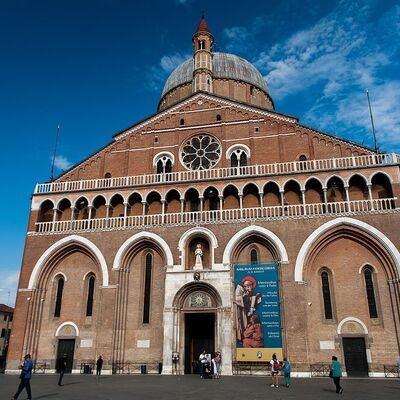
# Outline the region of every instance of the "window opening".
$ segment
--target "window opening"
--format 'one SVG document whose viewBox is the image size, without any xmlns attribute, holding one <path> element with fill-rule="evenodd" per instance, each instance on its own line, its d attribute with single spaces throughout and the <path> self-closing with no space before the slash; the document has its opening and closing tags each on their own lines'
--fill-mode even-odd
<svg viewBox="0 0 400 400">
<path fill-rule="evenodd" d="M 258 255 L 256 250 L 254 249 L 252 249 L 250 253 L 251 264 L 258 264 Z"/>
<path fill-rule="evenodd" d="M 55 306 L 54 317 L 60 317 L 62 301 L 63 292 L 64 284 L 64 280 L 61 276 L 58 280 L 57 287 L 56 297 Z"/>
<path fill-rule="evenodd" d="M 148 253 L 146 256 L 145 261 L 145 274 L 144 297 L 143 319 L 143 323 L 149 323 L 150 310 L 151 278 L 152 270 L 153 258 L 152 254 Z"/>
<path fill-rule="evenodd" d="M 370 318 L 377 318 L 378 316 L 375 297 L 374 288 L 373 278 L 371 269 L 367 268 L 364 271 L 365 284 L 366 288 L 366 292 L 368 303 Z"/>
<path fill-rule="evenodd" d="M 88 285 L 88 294 L 87 299 L 86 316 L 92 316 L 93 308 L 94 289 L 95 285 L 95 278 L 96 277 L 92 276 L 89 278 Z"/>
<path fill-rule="evenodd" d="M 322 292 L 323 294 L 324 309 L 325 315 L 325 319 L 333 319 L 332 305 L 331 300 L 330 285 L 329 278 L 329 274 L 325 271 L 321 273 Z"/>
</svg>

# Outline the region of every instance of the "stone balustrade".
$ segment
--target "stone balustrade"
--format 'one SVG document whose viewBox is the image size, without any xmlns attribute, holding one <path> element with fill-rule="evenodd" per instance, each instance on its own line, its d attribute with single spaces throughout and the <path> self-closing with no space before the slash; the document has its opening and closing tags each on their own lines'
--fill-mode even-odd
<svg viewBox="0 0 400 400">
<path fill-rule="evenodd" d="M 240 167 L 217 168 L 208 170 L 180 171 L 162 174 L 151 174 L 98 179 L 45 183 L 37 184 L 33 194 L 38 194 L 62 192 L 72 192 L 114 188 L 131 187 L 137 187 L 162 184 L 166 183 L 171 184 L 198 181 L 207 181 L 237 178 L 247 178 L 263 176 L 273 176 L 300 173 L 306 173 L 320 171 L 325 171 L 355 169 L 380 166 L 400 165 L 400 155 L 393 153 L 386 154 L 377 154 L 337 158 L 299 161 L 258 165 L 252 165 Z"/>
<path fill-rule="evenodd" d="M 152 227 L 166 225 L 186 225 L 240 222 L 255 220 L 277 220 L 289 218 L 303 218 L 334 215 L 344 215 L 380 212 L 391 212 L 396 209 L 395 203 L 398 198 L 362 200 L 322 203 L 259 207 L 235 209 L 225 209 L 206 211 L 171 213 L 103 218 L 41 222 L 36 223 L 36 233 L 43 234 L 82 231 L 115 230 L 134 228 Z"/>
</svg>

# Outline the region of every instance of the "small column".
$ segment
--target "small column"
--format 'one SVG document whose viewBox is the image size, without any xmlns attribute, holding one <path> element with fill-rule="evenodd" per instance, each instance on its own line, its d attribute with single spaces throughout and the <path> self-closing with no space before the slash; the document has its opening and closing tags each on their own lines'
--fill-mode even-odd
<svg viewBox="0 0 400 400">
<path fill-rule="evenodd" d="M 53 218 L 52 222 L 51 231 L 54 231 L 55 224 L 58 210 L 55 206 L 53 209 Z"/>
<path fill-rule="evenodd" d="M 70 207 L 71 211 L 71 221 L 75 219 L 75 214 L 76 208 L 73 206 Z"/>
<path fill-rule="evenodd" d="M 344 186 L 345 191 L 345 195 L 346 207 L 347 211 L 350 211 L 350 205 L 349 201 L 350 203 L 349 194 L 349 186 L 347 185 L 348 186 Z"/>
<path fill-rule="evenodd" d="M 240 210 L 240 217 L 243 218 L 243 193 L 239 193 L 238 196 L 239 196 Z"/>
<path fill-rule="evenodd" d="M 147 203 L 146 201 L 142 201 L 142 215 L 145 216 L 146 214 L 146 207 Z"/>
<path fill-rule="evenodd" d="M 202 221 L 203 219 L 203 214 L 204 202 L 204 198 L 203 196 L 199 196 L 200 206 L 200 216 L 199 221 Z"/>
<path fill-rule="evenodd" d="M 260 206 L 263 210 L 264 205 L 263 198 L 264 193 L 262 192 L 264 191 L 259 191 L 260 205 Z"/>
<path fill-rule="evenodd" d="M 219 199 L 220 211 L 220 220 L 222 220 L 223 216 L 223 202 L 224 198 L 223 195 L 219 195 Z"/>
<path fill-rule="evenodd" d="M 368 201 L 370 206 L 370 210 L 374 210 L 375 209 L 374 206 L 373 198 L 372 193 L 372 186 L 371 184 L 367 184 L 368 194 Z M 379 209 L 379 206 L 378 207 Z"/>
<path fill-rule="evenodd" d="M 166 199 L 161 199 L 162 207 L 162 224 L 166 223 L 165 222 L 165 213 L 166 203 Z"/>
<path fill-rule="evenodd" d="M 328 209 L 327 194 L 327 187 L 323 187 L 323 191 L 324 205 L 324 213 L 327 213 Z"/>
<path fill-rule="evenodd" d="M 109 219 L 110 212 L 110 208 L 111 208 L 113 207 L 109 204 L 106 204 L 106 219 Z"/>
<path fill-rule="evenodd" d="M 183 218 L 184 210 L 185 200 L 184 198 L 180 198 L 180 222 L 183 223 Z"/>
<path fill-rule="evenodd" d="M 280 198 L 282 211 L 282 215 L 285 215 L 285 211 L 284 196 L 284 191 L 282 190 L 280 190 Z"/>
<path fill-rule="evenodd" d="M 127 215 L 129 203 L 128 202 L 124 202 L 124 216 L 123 227 L 126 227 L 127 223 Z"/>
<path fill-rule="evenodd" d="M 302 202 L 302 206 L 304 215 L 307 215 L 306 205 L 305 196 L 305 189 L 301 189 Z"/>
</svg>

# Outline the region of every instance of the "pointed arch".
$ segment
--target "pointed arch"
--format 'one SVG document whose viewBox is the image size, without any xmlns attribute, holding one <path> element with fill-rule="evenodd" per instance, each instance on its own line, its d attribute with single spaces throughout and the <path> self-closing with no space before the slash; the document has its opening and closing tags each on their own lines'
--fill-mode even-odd
<svg viewBox="0 0 400 400">
<path fill-rule="evenodd" d="M 306 258 L 314 244 L 322 235 L 340 225 L 346 225 L 351 227 L 355 227 L 373 238 L 385 248 L 396 268 L 398 277 L 400 274 L 400 253 L 390 239 L 380 231 L 374 227 L 364 222 L 354 219 L 346 217 L 341 217 L 324 224 L 315 230 L 306 240 L 303 244 L 297 256 L 295 267 L 295 274 L 294 278 L 295 282 L 303 282 L 303 269 Z"/>
<path fill-rule="evenodd" d="M 173 256 L 171 251 L 167 243 L 163 238 L 158 235 L 151 232 L 141 232 L 134 235 L 125 241 L 118 250 L 113 263 L 113 269 L 117 270 L 121 268 L 122 262 L 128 250 L 135 244 L 143 240 L 149 240 L 155 242 L 163 251 L 165 255 L 167 263 L 167 266 L 173 266 Z"/>
<path fill-rule="evenodd" d="M 83 237 L 76 235 L 72 235 L 58 241 L 48 248 L 42 255 L 37 262 L 32 272 L 29 280 L 28 289 L 34 289 L 41 272 L 43 268 L 47 263 L 52 256 L 56 254 L 59 250 L 67 246 L 74 244 L 81 246 L 89 250 L 89 252 L 93 254 L 97 261 L 99 265 L 102 272 L 103 286 L 109 286 L 109 280 L 108 269 L 106 261 L 102 253 L 99 249 L 94 243 L 87 239 Z"/>
<path fill-rule="evenodd" d="M 237 244 L 244 238 L 252 234 L 257 234 L 262 236 L 269 241 L 270 241 L 275 248 L 279 257 L 279 261 L 282 263 L 288 263 L 288 255 L 285 247 L 283 243 L 279 238 L 279 237 L 269 230 L 265 228 L 259 226 L 250 226 L 243 229 L 238 232 L 231 238 L 226 247 L 223 254 L 223 265 L 229 265 L 233 251 Z"/>
</svg>

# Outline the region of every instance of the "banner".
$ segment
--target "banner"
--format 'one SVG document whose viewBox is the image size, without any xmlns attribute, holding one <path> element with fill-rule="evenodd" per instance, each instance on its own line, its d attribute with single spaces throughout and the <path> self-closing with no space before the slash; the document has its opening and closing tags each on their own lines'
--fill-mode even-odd
<svg viewBox="0 0 400 400">
<path fill-rule="evenodd" d="M 282 359 L 282 341 L 279 296 L 278 267 L 276 263 L 269 264 L 256 264 L 234 265 L 235 279 L 235 292 L 234 296 L 235 314 L 237 361 L 270 361 L 273 353 L 277 354 L 278 359 Z"/>
</svg>

